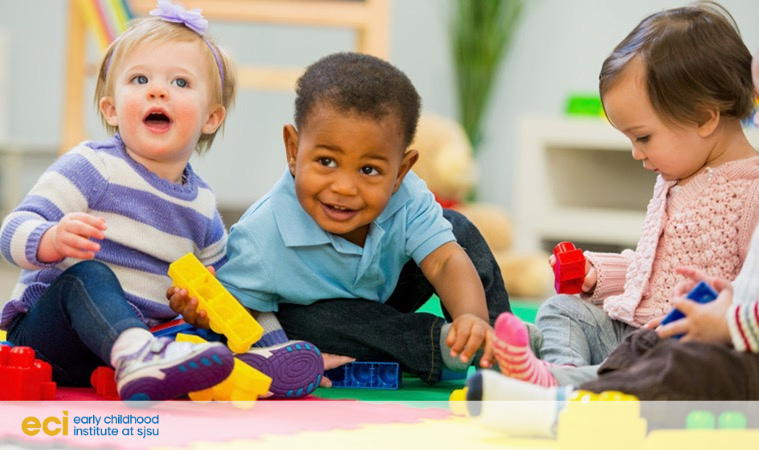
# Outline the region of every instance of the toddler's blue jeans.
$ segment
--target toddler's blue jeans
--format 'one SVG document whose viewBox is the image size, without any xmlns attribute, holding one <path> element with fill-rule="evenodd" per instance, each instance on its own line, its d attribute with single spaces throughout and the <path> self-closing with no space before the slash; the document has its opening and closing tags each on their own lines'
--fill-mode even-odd
<svg viewBox="0 0 759 450">
<path fill-rule="evenodd" d="M 110 352 L 117 337 L 128 328 L 138 327 L 147 329 L 127 302 L 119 281 L 111 270 L 104 264 L 91 259 L 77 264 L 64 271 L 45 291 L 39 300 L 23 315 L 19 315 L 11 324 L 8 330 L 8 340 L 15 345 L 29 346 L 35 349 L 36 357 L 51 364 L 53 371 L 53 379 L 61 386 L 90 386 L 90 374 L 99 366 L 110 366 Z"/>
</svg>

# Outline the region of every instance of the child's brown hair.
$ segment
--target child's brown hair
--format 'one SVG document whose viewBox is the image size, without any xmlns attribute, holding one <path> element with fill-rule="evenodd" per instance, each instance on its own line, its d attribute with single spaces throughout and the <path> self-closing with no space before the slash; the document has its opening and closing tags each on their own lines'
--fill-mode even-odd
<svg viewBox="0 0 759 450">
<path fill-rule="evenodd" d="M 700 2 L 689 6 L 667 10 L 647 16 L 621 41 L 603 63 L 599 78 L 599 84 L 601 99 L 614 86 L 631 60 L 638 57 L 644 62 L 646 69 L 646 82 L 652 106 L 662 120 L 669 123 L 688 124 L 701 124 L 706 120 L 710 111 L 718 111 L 720 115 L 744 119 L 750 116 L 754 106 L 754 94 L 751 73 L 751 54 L 743 42 L 733 17 L 719 4 L 712 2 Z"/>
</svg>

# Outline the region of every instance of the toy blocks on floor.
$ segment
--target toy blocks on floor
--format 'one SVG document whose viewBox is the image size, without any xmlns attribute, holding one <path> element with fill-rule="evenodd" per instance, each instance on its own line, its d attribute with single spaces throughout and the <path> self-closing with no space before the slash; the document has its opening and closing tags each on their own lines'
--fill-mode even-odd
<svg viewBox="0 0 759 450">
<path fill-rule="evenodd" d="M 605 448 L 612 443 L 615 449 L 628 450 L 640 450 L 647 435 L 647 420 L 641 417 L 641 407 L 637 397 L 619 392 L 609 391 L 598 394 L 586 391 L 574 391 L 564 409 L 559 412 L 557 428 L 557 450 L 572 450 Z"/>
<path fill-rule="evenodd" d="M 209 389 L 188 393 L 189 399 L 196 401 L 231 401 L 237 408 L 251 408 L 258 397 L 266 395 L 272 382 L 271 378 L 247 364 L 235 357 L 232 372 L 225 380 Z M 205 343 L 204 339 L 196 335 L 191 335 L 180 333 L 175 338 L 179 342 Z"/>
<path fill-rule="evenodd" d="M 250 346 L 262 337 L 263 329 L 248 312 L 201 263 L 191 252 L 169 265 L 168 273 L 176 286 L 186 289 L 191 297 L 197 298 L 199 304 L 198 309 L 207 311 L 209 323 L 212 330 L 227 337 L 227 345 L 235 353 L 243 353 L 249 350 Z"/>
<path fill-rule="evenodd" d="M 466 403 L 467 387 L 462 388 L 458 389 L 452 391 L 449 397 L 449 406 L 453 414 L 459 416 L 466 416 L 468 411 Z"/>
<path fill-rule="evenodd" d="M 570 242 L 561 242 L 555 246 L 553 253 L 556 259 L 553 269 L 555 277 L 555 289 L 557 293 L 564 294 L 577 294 L 582 292 L 582 286 L 585 276 L 586 260 L 581 249 L 577 248 Z"/>
<path fill-rule="evenodd" d="M 21 346 L 12 347 L 7 345 L 0 345 L 0 400 L 54 400 L 56 393 L 56 383 L 52 381 L 52 368 L 48 363 L 35 358 L 34 350 L 29 347 Z"/>
<path fill-rule="evenodd" d="M 121 396 L 119 396 L 115 379 L 115 372 L 113 368 L 105 366 L 101 366 L 96 368 L 91 375 L 90 382 L 97 395 L 106 399 L 107 400 L 119 400 Z"/>
<path fill-rule="evenodd" d="M 341 388 L 389 389 L 398 389 L 401 385 L 402 377 L 399 364 L 394 362 L 352 362 L 336 368 L 325 371 L 325 375 L 332 383 L 332 387 Z"/>
</svg>

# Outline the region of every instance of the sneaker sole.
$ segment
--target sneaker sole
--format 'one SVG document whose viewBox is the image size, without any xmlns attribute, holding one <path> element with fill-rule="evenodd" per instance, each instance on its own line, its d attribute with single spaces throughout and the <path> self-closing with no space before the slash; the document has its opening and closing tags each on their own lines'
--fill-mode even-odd
<svg viewBox="0 0 759 450">
<path fill-rule="evenodd" d="M 232 370 L 234 362 L 233 355 L 222 345 L 216 345 L 201 350 L 179 364 L 175 362 L 163 367 L 158 366 L 150 367 L 151 373 L 146 375 L 143 371 L 139 371 L 122 381 L 122 385 L 119 389 L 121 399 L 125 401 L 152 401 L 173 399 L 188 393 L 213 387 L 228 377 Z"/>
<path fill-rule="evenodd" d="M 237 358 L 268 376 L 273 380 L 269 390 L 272 394 L 272 398 L 287 399 L 294 399 L 301 398 L 310 394 L 318 387 L 324 371 L 324 363 L 320 351 L 310 343 L 300 341 L 264 349 L 251 348 L 257 350 L 270 353 L 268 357 L 260 354 L 252 353 L 237 354 Z"/>
</svg>

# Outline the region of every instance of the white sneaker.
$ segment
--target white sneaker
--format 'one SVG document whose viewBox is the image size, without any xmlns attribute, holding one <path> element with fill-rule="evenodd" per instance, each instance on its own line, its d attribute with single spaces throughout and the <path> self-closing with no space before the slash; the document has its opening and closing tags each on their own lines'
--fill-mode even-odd
<svg viewBox="0 0 759 450">
<path fill-rule="evenodd" d="M 122 400 L 163 400 L 172 399 L 192 392 L 209 388 L 219 383 L 228 377 L 232 370 L 234 362 L 234 356 L 225 345 L 217 342 L 200 344 L 185 342 L 176 342 L 166 337 L 158 337 L 151 340 L 135 353 L 123 356 L 117 360 L 115 377 L 119 394 Z"/>
</svg>

